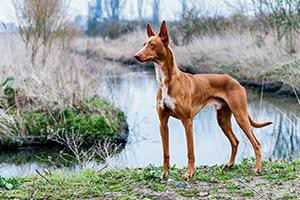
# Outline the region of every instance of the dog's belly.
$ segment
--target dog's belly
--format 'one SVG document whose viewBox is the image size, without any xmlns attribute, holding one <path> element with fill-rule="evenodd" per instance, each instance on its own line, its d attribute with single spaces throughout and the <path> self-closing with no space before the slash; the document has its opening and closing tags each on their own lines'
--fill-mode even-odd
<svg viewBox="0 0 300 200">
<path fill-rule="evenodd" d="M 207 104 L 207 106 L 210 105 L 214 106 L 216 110 L 220 110 L 221 109 L 225 106 L 226 106 L 226 102 L 222 99 L 218 98 L 213 98 L 209 100 Z"/>
</svg>

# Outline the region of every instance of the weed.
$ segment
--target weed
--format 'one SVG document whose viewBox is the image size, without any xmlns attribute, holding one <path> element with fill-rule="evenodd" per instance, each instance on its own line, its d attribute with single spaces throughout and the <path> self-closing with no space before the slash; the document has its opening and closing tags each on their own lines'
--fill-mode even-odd
<svg viewBox="0 0 300 200">
<path fill-rule="evenodd" d="M 247 197 L 254 196 L 254 194 L 253 190 L 249 189 L 246 189 L 242 191 L 242 196 Z"/>
</svg>

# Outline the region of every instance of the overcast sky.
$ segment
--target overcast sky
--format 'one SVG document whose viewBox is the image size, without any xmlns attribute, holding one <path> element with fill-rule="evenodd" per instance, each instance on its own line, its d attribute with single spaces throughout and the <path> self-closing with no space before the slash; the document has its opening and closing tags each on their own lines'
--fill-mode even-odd
<svg viewBox="0 0 300 200">
<path fill-rule="evenodd" d="M 181 5 L 180 4 L 181 0 L 161 0 L 161 19 L 167 19 L 171 20 L 174 19 L 178 16 L 181 9 Z M 6 23 L 9 22 L 16 22 L 15 18 L 14 9 L 12 3 L 15 0 L 1 0 L 0 7 L 0 20 Z M 87 15 L 88 9 L 88 4 L 89 0 L 71 0 L 69 12 L 70 18 L 72 18 L 77 15 Z M 126 0 L 126 4 L 124 8 L 122 13 L 122 17 L 129 19 L 137 17 L 137 8 L 136 4 L 137 0 Z M 224 9 L 225 4 L 223 0 L 203 0 L 208 10 L 216 10 L 219 12 L 225 12 Z M 152 0 L 145 0 L 144 16 L 149 17 L 152 13 L 151 4 Z M 133 12 L 135 14 L 130 14 Z"/>
</svg>

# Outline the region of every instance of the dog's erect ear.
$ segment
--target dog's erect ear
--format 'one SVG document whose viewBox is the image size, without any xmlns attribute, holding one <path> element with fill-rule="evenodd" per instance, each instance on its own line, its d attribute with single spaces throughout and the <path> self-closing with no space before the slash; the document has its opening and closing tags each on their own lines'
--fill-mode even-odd
<svg viewBox="0 0 300 200">
<path fill-rule="evenodd" d="M 161 25 L 159 36 L 166 47 L 169 43 L 169 38 L 168 34 L 167 27 L 165 20 L 164 19 Z"/>
<path fill-rule="evenodd" d="M 155 34 L 151 27 L 149 23 L 147 23 L 147 31 L 148 37 L 155 36 Z"/>
</svg>

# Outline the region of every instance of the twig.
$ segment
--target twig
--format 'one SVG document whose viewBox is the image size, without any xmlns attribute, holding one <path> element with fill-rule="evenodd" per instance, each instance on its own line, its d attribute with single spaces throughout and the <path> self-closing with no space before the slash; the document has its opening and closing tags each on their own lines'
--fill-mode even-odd
<svg viewBox="0 0 300 200">
<path fill-rule="evenodd" d="M 98 170 L 98 172 L 100 172 L 107 168 L 108 167 L 107 163 L 105 166 Z"/>
<path fill-rule="evenodd" d="M 38 175 L 39 175 L 47 181 L 50 182 L 50 180 L 44 176 L 36 169 L 35 171 L 36 171 Z"/>
<path fill-rule="evenodd" d="M 1 22 L 5 30 L 7 29 L 6 25 L 1 19 Z"/>
</svg>

